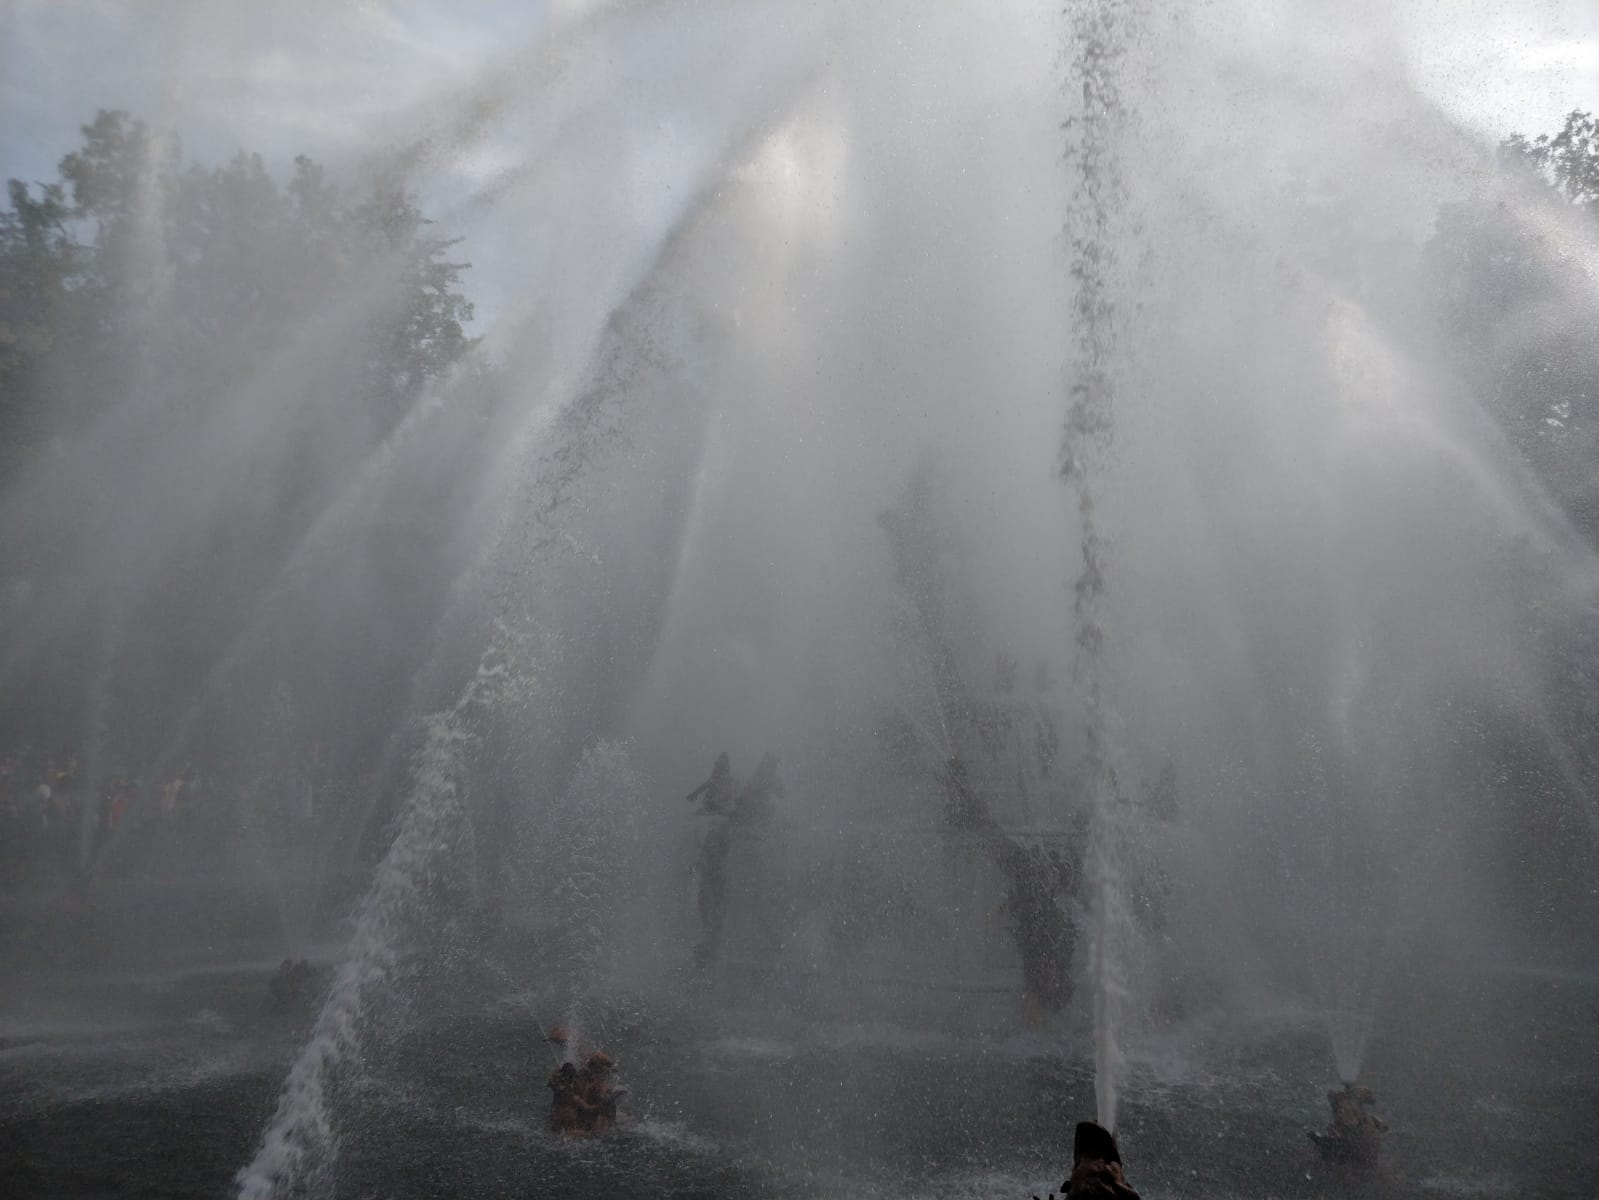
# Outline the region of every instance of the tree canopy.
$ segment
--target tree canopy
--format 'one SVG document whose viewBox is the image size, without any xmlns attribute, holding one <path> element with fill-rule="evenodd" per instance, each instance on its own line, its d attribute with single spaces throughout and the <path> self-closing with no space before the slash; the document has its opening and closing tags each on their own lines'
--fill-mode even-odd
<svg viewBox="0 0 1599 1200">
<path fill-rule="evenodd" d="M 1521 165 L 1537 173 L 1568 203 L 1583 209 L 1599 209 L 1599 120 L 1591 113 L 1573 110 L 1558 133 L 1538 135 L 1530 140 L 1523 134 L 1513 134 L 1502 144 L 1501 151 L 1507 160 Z"/>
<path fill-rule="evenodd" d="M 282 582 L 298 548 L 422 398 L 467 360 L 473 311 L 462 282 L 467 269 L 400 181 L 377 175 L 340 182 L 303 156 L 281 182 L 259 155 L 241 151 L 221 165 L 186 161 L 177 142 L 125 112 L 101 111 L 46 182 L 10 181 L 0 219 L 0 617 L 1 722 L 31 746 L 77 744 L 90 708 L 110 705 L 129 766 L 153 755 Z M 416 635 L 442 582 L 413 568 L 453 515 L 454 477 L 430 463 L 385 492 L 339 566 L 346 623 L 359 618 L 375 647 Z M 281 667 L 302 713 L 352 710 L 349 680 L 312 683 L 315 650 Z M 325 605 L 299 619 L 307 643 L 350 636 Z M 392 680 L 376 673 L 368 686 L 393 691 Z"/>
<path fill-rule="evenodd" d="M 41 183 L 9 182 L 7 207 L 0 215 L 0 435 L 9 449 L 2 485 L 43 438 L 79 433 L 129 395 L 129 366 L 204 362 L 206 370 L 190 377 L 199 393 L 217 388 L 262 361 L 324 312 L 330 298 L 382 294 L 359 333 L 364 358 L 349 387 L 377 438 L 390 429 L 426 385 L 451 367 L 471 343 L 465 331 L 473 310 L 461 287 L 466 264 L 449 259 L 451 240 L 433 233 L 413 198 L 392 182 L 373 179 L 352 195 L 330 183 L 323 167 L 301 156 L 287 185 L 279 187 L 258 155 L 240 152 L 221 167 L 182 162 L 177 145 L 125 113 L 101 111 L 82 131 L 83 143 L 60 161 L 57 179 Z"/>
<path fill-rule="evenodd" d="M 1599 546 L 1599 429 L 1599 297 L 1589 266 L 1599 231 L 1599 121 L 1591 114 L 1574 110 L 1556 134 L 1510 136 L 1499 148 L 1508 191 L 1443 206 L 1425 255 L 1437 311 L 1464 379 L 1472 381 L 1515 445 L 1589 540 Z"/>
</svg>

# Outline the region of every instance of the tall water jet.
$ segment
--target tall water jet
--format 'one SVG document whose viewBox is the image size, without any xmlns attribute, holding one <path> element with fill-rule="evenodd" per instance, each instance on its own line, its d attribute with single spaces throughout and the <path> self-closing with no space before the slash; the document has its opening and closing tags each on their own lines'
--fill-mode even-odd
<svg viewBox="0 0 1599 1200">
<path fill-rule="evenodd" d="M 626 937 L 623 920 L 627 892 L 627 865 L 640 857 L 634 830 L 648 801 L 644 780 L 632 762 L 632 748 L 624 743 L 601 740 L 586 747 L 567 787 L 537 831 L 527 831 L 527 850 L 538 849 L 532 865 L 544 878 L 532 881 L 553 920 L 553 951 L 550 964 L 563 1023 L 576 1031 L 586 1029 L 592 1009 L 602 1000 Z"/>
<path fill-rule="evenodd" d="M 275 1111 L 250 1162 L 239 1171 L 236 1181 L 239 1200 L 330 1195 L 339 1138 L 333 1091 L 356 1066 L 374 1002 L 395 985 L 420 921 L 426 918 L 439 882 L 462 876 L 462 861 L 470 858 L 470 832 L 461 797 L 464 756 L 475 742 L 472 726 L 503 681 L 504 665 L 486 658 L 454 707 L 428 720 L 426 737 L 414 763 L 414 780 L 393 841 L 356 913 L 346 957 L 337 969 L 307 1043 L 290 1068 Z"/>
<path fill-rule="evenodd" d="M 1106 649 L 1108 541 L 1098 506 L 1098 486 L 1114 436 L 1127 281 L 1123 256 L 1129 244 L 1120 142 L 1128 123 L 1122 78 L 1139 8 L 1136 0 L 1091 0 L 1070 7 L 1071 77 L 1081 85 L 1081 107 L 1071 128 L 1075 140 L 1068 153 L 1077 175 L 1068 215 L 1072 278 L 1077 288 L 1072 311 L 1073 374 L 1059 472 L 1075 494 L 1082 563 L 1073 594 L 1074 676 L 1085 699 L 1084 763 L 1090 815 L 1087 863 L 1092 913 L 1089 969 L 1092 976 L 1096 1107 L 1100 1123 L 1114 1132 L 1123 1053 L 1118 1043 L 1128 983 L 1125 974 L 1135 930 L 1125 895 L 1127 843 L 1136 834 L 1118 766 L 1117 721 L 1107 681 Z"/>
<path fill-rule="evenodd" d="M 65 1145 L 63 1177 L 135 1147 L 129 1187 L 156 1192 L 244 1195 L 502 1195 L 533 1179 L 553 1194 L 1021 1194 L 1063 1151 L 1059 1114 L 1087 1109 L 1142 1143 L 1138 1174 L 1233 1196 L 1304 1195 L 1302 1120 L 1329 1072 L 1368 1073 L 1407 1131 L 1393 1148 L 1428 1193 L 1594 1194 L 1573 1149 L 1598 1064 L 1581 1025 L 1593 984 L 1510 932 L 1518 919 L 1591 949 L 1589 906 L 1593 561 L 1481 418 L 1453 342 L 1435 346 L 1411 260 L 1439 195 L 1459 195 L 1473 143 L 1341 32 L 1339 5 L 1028 0 L 655 0 L 540 6 L 383 4 L 295 10 L 296 42 L 272 48 L 273 6 L 211 5 L 196 20 L 249 34 L 240 78 L 354 74 L 310 36 L 345 18 L 441 49 L 428 98 L 338 120 L 348 152 L 324 157 L 341 185 L 398 170 L 465 258 L 485 339 L 415 393 L 362 333 L 424 256 L 385 257 L 324 288 L 301 228 L 249 164 L 170 177 L 175 319 L 131 328 L 163 365 L 131 411 L 37 463 L 60 486 L 7 495 L 0 544 L 41 541 L 64 558 L 45 595 L 0 594 L 0 662 L 58 689 L 10 688 L 7 714 L 53 703 L 87 773 L 220 781 L 163 821 L 153 791 L 114 856 L 99 901 L 155 898 L 162 954 L 202 956 L 218 978 L 160 988 L 172 1021 L 51 1049 L 0 1009 L 0 1136 L 34 1138 L 42 1154 L 0 1166 L 0 1192 Z M 638 1121 L 614 1140 L 571 1146 L 546 1135 L 539 1028 L 571 1017 L 623 1062 Z M 713 843 L 684 795 L 724 750 L 740 779 L 770 750 L 788 791 L 742 834 Z M 260 1003 L 281 939 L 261 914 L 270 887 L 295 938 L 349 941 L 320 1013 Z M 249 919 L 214 947 L 174 921 L 220 897 Z M 1537 1153 L 1498 1163 L 1468 1137 L 1484 1113 Z M 716 973 L 695 965 L 716 878 L 728 900 Z M 179 1082 L 102 1064 L 176 1051 L 199 1068 Z M 94 975 L 81 987 L 97 1020 L 146 985 Z M 271 784 L 317 776 L 316 818 L 278 810 Z M 100 942 L 152 972 L 129 916 Z M 396 422 L 363 432 L 345 419 L 374 396 Z M 228 1131 L 164 1119 L 203 1105 Z M 127 519 L 75 530 L 75 504 Z M 73 480 L 104 470 L 106 495 L 84 500 Z M 90 1073 L 128 1090 L 82 1103 Z M 276 326 L 251 306 L 263 296 L 298 319 Z M 70 393 L 122 398 L 115 375 Z M 256 197 L 266 222 L 229 208 L 230 195 Z M 1220 1163 L 1211 1115 L 1237 1133 Z M 227 141 L 269 151 L 253 122 Z M 0 901 L 0 947 L 20 906 Z M 185 43 L 211 72 L 213 39 Z"/>
</svg>

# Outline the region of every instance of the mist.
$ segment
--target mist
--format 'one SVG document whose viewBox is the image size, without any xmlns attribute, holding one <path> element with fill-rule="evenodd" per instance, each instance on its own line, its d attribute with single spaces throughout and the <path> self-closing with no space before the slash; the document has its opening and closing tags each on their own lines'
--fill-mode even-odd
<svg viewBox="0 0 1599 1200">
<path fill-rule="evenodd" d="M 1576 1120 L 1599 1072 L 1581 1032 L 1599 926 L 1595 620 L 1595 206 L 1579 94 L 1495 134 L 1436 65 L 1499 36 L 1457 13 L 1425 33 L 1423 5 L 902 4 L 619 2 L 438 13 L 413 5 L 4 8 L 12 61 L 66 67 L 113 38 L 130 48 L 95 97 L 6 89 L 13 184 L 0 243 L 0 729 L 9 827 L 0 950 L 20 979 L 1 1053 L 31 1047 L 28 1121 L 86 1098 L 49 1057 L 66 1027 L 197 1064 L 126 1104 L 129 1145 L 203 1079 L 231 1079 L 204 1170 L 160 1159 L 207 1194 L 333 1196 L 426 1187 L 411 1157 L 455 1162 L 467 1194 L 502 1194 L 508 1161 L 575 1197 L 624 1182 L 738 1195 L 784 1178 L 805 1195 L 1054 1188 L 1076 1118 L 1116 1131 L 1146 1191 L 1301 1195 L 1322 1084 L 1377 1081 L 1405 1194 L 1447 1194 L 1464 1180 L 1582 1194 Z M 573 1159 L 545 1128 L 543 1074 L 580 1043 L 619 1051 L 635 1119 Z M 1544 1164 L 1511 1180 L 1460 1133 L 1485 1112 L 1526 1133 Z M 1248 1147 L 1218 1158 L 1188 1107 L 1247 1110 Z M 1566 58 L 1594 44 L 1575 13 L 1526 12 Z M 453 1159 L 429 1141 L 427 1113 L 470 1113 Z M 544 1062 L 552 1023 L 577 1031 Z"/>
</svg>

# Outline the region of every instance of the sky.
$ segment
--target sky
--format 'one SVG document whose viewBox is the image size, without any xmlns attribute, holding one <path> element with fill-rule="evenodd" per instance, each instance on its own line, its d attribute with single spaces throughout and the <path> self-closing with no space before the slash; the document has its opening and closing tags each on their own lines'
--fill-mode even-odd
<svg viewBox="0 0 1599 1200">
<path fill-rule="evenodd" d="M 0 171 L 9 177 L 47 177 L 98 108 L 125 108 L 156 126 L 175 123 L 190 156 L 211 160 L 244 146 L 280 163 L 300 152 L 331 161 L 358 150 L 376 127 L 437 89 L 493 60 L 501 46 L 534 36 L 547 20 L 547 4 L 484 0 L 351 2 L 306 0 L 0 0 Z"/>
<path fill-rule="evenodd" d="M 1496 140 L 1511 132 L 1552 132 L 1570 110 L 1599 110 L 1599 3 L 1591 0 L 1432 0 L 1398 6 L 1404 49 L 1417 87 L 1464 123 Z"/>
<path fill-rule="evenodd" d="M 667 9 L 674 3 L 714 4 L 716 0 L 192 0 L 0 0 L 0 178 L 47 179 L 78 138 L 78 129 L 100 108 L 126 108 L 160 130 L 177 132 L 187 158 L 215 163 L 243 148 L 260 153 L 280 175 L 300 152 L 337 169 L 416 136 L 439 110 L 438 96 L 473 94 L 469 86 L 501 69 L 526 70 L 529 59 L 512 56 L 563 24 L 606 11 Z M 1269 55 L 1343 53 L 1352 29 L 1371 28 L 1371 52 L 1407 74 L 1416 89 L 1489 144 L 1513 132 L 1553 131 L 1572 108 L 1599 110 L 1599 0 L 1339 0 L 1335 18 L 1319 7 L 1331 0 L 1233 0 L 1210 11 L 1226 36 Z M 424 208 L 450 222 L 457 204 L 516 161 L 515 149 L 488 140 L 441 163 L 422 197 Z M 997 15 L 1059 25 L 1056 0 L 1021 0 L 992 9 Z M 493 280 L 475 274 L 481 312 L 495 308 Z M 469 251 L 478 248 L 478 234 L 465 228 Z"/>
<path fill-rule="evenodd" d="M 274 0 L 270 3 L 212 0 L 0 0 L 0 174 L 28 178 L 47 176 L 82 124 L 100 107 L 127 108 L 156 124 L 173 115 L 191 155 L 214 158 L 244 144 L 278 161 L 300 152 L 334 160 L 431 92 L 492 63 L 504 48 L 533 39 L 548 24 L 608 5 L 577 0 L 434 0 Z M 1599 2 L 1579 0 L 1353 0 L 1389 18 L 1417 88 L 1486 138 L 1553 129 L 1571 108 L 1599 108 Z M 1292 20 L 1293 4 L 1255 0 L 1260 20 Z"/>
</svg>

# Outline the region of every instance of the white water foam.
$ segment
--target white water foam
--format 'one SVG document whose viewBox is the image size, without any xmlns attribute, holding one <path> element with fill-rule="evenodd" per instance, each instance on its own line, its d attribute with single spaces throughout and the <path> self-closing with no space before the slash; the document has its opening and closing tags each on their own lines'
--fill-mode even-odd
<svg viewBox="0 0 1599 1200">
<path fill-rule="evenodd" d="M 292 1067 L 254 1159 L 236 1175 L 240 1200 L 269 1200 L 280 1195 L 317 1194 L 325 1183 L 337 1142 L 329 1101 L 329 1091 L 340 1067 L 358 1053 L 360 1034 L 370 997 L 392 978 L 402 959 L 406 937 L 423 904 L 422 893 L 440 855 L 464 820 L 455 782 L 460 752 L 471 739 L 465 728 L 465 714 L 490 681 L 491 670 L 482 667 L 455 708 L 429 722 L 427 741 L 419 756 L 414 788 L 395 838 L 358 913 L 348 958 L 339 966 L 308 1043 Z"/>
</svg>

